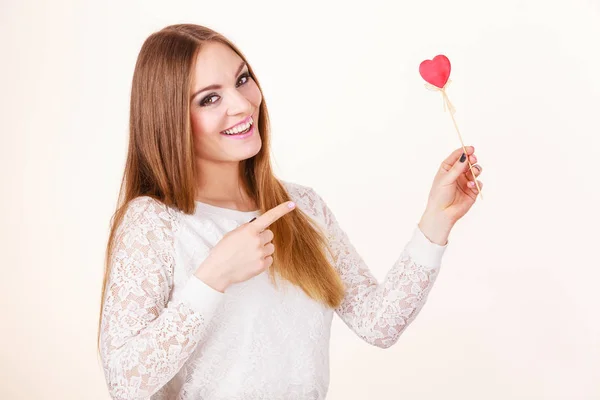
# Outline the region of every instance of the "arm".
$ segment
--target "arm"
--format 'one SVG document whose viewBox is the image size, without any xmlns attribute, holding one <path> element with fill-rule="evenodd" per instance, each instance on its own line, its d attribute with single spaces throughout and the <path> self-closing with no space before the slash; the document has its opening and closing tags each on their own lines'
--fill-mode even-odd
<svg viewBox="0 0 600 400">
<path fill-rule="evenodd" d="M 111 397 L 115 399 L 145 399 L 155 393 L 175 375 L 192 353 L 198 343 L 203 340 L 207 325 L 224 294 L 213 289 L 192 275 L 178 300 L 168 301 L 172 286 L 172 277 L 174 262 L 173 224 L 174 220 L 164 206 L 153 199 L 145 196 L 131 201 L 116 234 L 114 248 L 110 256 L 111 272 L 107 282 L 105 304 L 102 312 L 101 335 L 101 354 L 105 376 Z"/>
<path fill-rule="evenodd" d="M 340 226 L 332 212 L 321 197 L 313 190 L 316 204 L 320 205 L 319 213 L 323 216 L 324 222 L 334 256 L 334 264 L 346 287 L 346 295 L 341 305 L 335 310 L 341 319 L 360 337 L 368 343 L 383 348 L 392 346 L 422 308 L 437 276 L 447 243 L 443 246 L 431 242 L 416 225 L 411 240 L 406 244 L 399 257 L 387 274 L 383 282 L 379 284 Z"/>
</svg>

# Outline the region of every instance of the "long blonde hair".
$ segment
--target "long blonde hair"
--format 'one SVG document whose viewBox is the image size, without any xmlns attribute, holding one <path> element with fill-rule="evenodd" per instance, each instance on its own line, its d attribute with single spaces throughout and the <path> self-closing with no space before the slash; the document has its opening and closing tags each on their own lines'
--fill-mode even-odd
<svg viewBox="0 0 600 400">
<path fill-rule="evenodd" d="M 260 85 L 252 69 L 240 50 L 222 35 L 206 27 L 190 24 L 179 24 L 169 26 L 149 36 L 141 48 L 134 70 L 130 103 L 129 146 L 116 210 L 111 219 L 110 230 L 105 256 L 105 265 L 98 328 L 98 349 L 106 288 L 111 266 L 110 262 L 116 231 L 123 218 L 129 202 L 139 196 L 149 196 L 190 215 L 195 212 L 196 164 L 194 160 L 190 115 L 190 103 L 191 79 L 196 57 L 204 42 L 217 41 L 227 45 L 244 60 L 261 93 Z M 273 264 L 269 270 L 273 281 L 275 272 L 282 278 L 301 288 L 310 297 L 332 308 L 338 307 L 344 298 L 344 285 L 339 275 L 326 256 L 325 249 L 333 256 L 325 235 L 298 207 L 268 227 L 274 234 L 273 244 L 277 250 L 273 255 Z M 270 133 L 267 107 L 263 95 L 258 124 L 262 145 L 260 152 L 251 158 L 240 162 L 240 177 L 246 190 L 263 212 L 291 199 L 282 183 L 274 176 L 270 162 Z"/>
</svg>

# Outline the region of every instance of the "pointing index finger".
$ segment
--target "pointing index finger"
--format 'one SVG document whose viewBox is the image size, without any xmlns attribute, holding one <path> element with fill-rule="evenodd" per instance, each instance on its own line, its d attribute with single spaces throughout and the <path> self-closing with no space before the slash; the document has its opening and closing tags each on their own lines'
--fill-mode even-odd
<svg viewBox="0 0 600 400">
<path fill-rule="evenodd" d="M 273 223 L 286 214 L 292 211 L 295 207 L 295 203 L 291 201 L 287 201 L 269 210 L 255 219 L 255 220 L 251 222 L 252 225 L 257 227 L 261 231 L 263 231 L 269 227 Z"/>
</svg>

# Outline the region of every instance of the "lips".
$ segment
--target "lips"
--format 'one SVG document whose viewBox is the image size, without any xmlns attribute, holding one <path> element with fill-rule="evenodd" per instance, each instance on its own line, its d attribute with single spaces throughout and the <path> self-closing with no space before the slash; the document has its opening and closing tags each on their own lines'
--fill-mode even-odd
<svg viewBox="0 0 600 400">
<path fill-rule="evenodd" d="M 233 126 L 229 127 L 224 130 L 220 132 L 223 133 L 226 131 L 234 128 L 245 124 L 246 123 L 250 120 L 252 116 L 251 115 L 246 118 Z"/>
</svg>

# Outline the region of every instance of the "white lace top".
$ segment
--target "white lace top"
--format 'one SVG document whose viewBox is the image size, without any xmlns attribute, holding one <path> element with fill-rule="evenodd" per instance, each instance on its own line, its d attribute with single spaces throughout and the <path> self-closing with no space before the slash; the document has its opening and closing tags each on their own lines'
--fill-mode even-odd
<svg viewBox="0 0 600 400">
<path fill-rule="evenodd" d="M 197 202 L 195 215 L 187 215 L 146 196 L 136 198 L 132 201 L 117 232 L 116 243 L 111 259 L 112 269 L 108 282 L 101 326 L 101 357 L 110 394 L 115 399 L 175 399 L 179 400 L 254 399 L 325 399 L 329 382 L 329 341 L 333 311 L 362 339 L 375 346 L 386 348 L 394 344 L 423 306 L 437 275 L 446 247 L 430 242 L 417 227 L 382 283 L 377 282 L 323 200 L 312 188 L 281 180 L 298 207 L 326 228 L 335 254 L 334 263 L 346 286 L 346 295 L 340 307 L 333 310 L 309 298 L 302 290 L 278 278 L 279 290 L 272 284 L 266 271 L 247 281 L 229 286 L 223 294 L 205 284 L 193 274 L 215 244 L 229 231 L 259 215 L 259 211 L 244 212 Z"/>
</svg>

